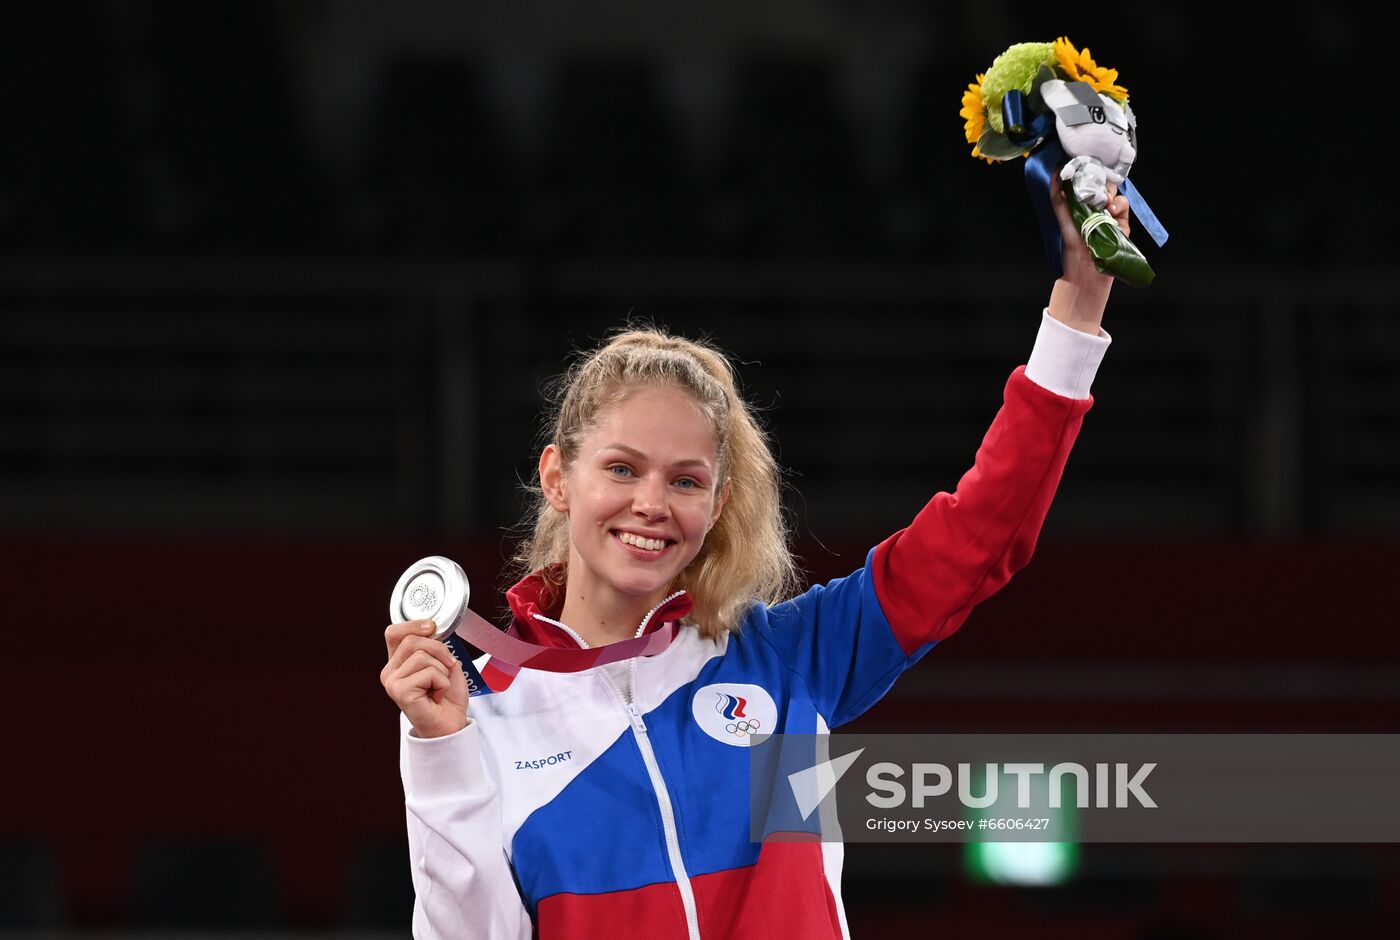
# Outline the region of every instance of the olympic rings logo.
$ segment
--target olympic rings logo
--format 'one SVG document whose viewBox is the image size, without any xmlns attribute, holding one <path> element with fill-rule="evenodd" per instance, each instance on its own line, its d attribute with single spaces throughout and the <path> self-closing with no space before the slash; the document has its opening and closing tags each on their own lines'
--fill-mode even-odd
<svg viewBox="0 0 1400 940">
<path fill-rule="evenodd" d="M 408 600 L 410 606 L 422 610 L 426 610 L 434 606 L 437 601 L 437 593 L 425 585 L 420 584 L 415 586 L 409 593 Z"/>
<path fill-rule="evenodd" d="M 691 702 L 692 715 L 696 725 L 706 736 L 726 746 L 741 747 L 751 746 L 763 735 L 769 735 L 780 729 L 779 712 L 771 694 L 762 687 L 751 683 L 737 683 L 727 682 L 703 686 L 695 692 Z"/>
</svg>

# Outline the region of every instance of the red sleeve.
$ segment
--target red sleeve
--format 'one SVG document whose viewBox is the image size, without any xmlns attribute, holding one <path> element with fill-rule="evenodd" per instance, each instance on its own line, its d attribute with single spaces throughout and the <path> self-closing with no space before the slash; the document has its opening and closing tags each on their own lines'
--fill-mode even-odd
<svg viewBox="0 0 1400 940">
<path fill-rule="evenodd" d="M 954 493 L 938 492 L 907 527 L 875 547 L 873 564 L 875 592 L 897 639 L 907 654 L 930 642 L 948 637 L 960 626 L 975 605 L 999 590 L 1030 558 L 1069 453 L 1092 399 L 1069 399 L 1042 388 L 1024 375 L 1024 367 L 1016 368 L 1005 387 L 1004 402 L 976 454 L 974 466 L 962 477 Z"/>
</svg>

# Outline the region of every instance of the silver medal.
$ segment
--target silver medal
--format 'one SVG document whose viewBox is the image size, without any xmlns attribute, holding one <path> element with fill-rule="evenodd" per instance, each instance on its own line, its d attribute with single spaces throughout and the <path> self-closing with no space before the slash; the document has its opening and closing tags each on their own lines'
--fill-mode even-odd
<svg viewBox="0 0 1400 940">
<path fill-rule="evenodd" d="M 391 622 L 396 623 L 417 620 L 433 620 L 437 627 L 434 638 L 440 640 L 454 632 L 469 601 L 469 584 L 463 569 L 455 562 L 443 556 L 428 556 L 407 568 L 396 585 L 390 599 L 389 613 Z"/>
</svg>

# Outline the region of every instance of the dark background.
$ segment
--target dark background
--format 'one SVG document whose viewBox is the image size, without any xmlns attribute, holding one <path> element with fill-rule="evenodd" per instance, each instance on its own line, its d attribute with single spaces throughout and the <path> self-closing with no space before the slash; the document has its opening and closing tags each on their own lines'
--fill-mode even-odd
<svg viewBox="0 0 1400 940">
<path fill-rule="evenodd" d="M 1217 3 L 1061 10 L 1033 3 L 799 0 L 769 3 L 168 2 L 0 4 L 0 576 L 5 580 L 5 797 L 0 818 L 0 928 L 70 931 L 165 928 L 408 933 L 395 711 L 378 684 L 387 595 L 403 566 L 427 554 L 453 555 L 473 577 L 475 609 L 492 614 L 535 457 L 542 386 L 579 349 L 635 315 L 730 349 L 780 448 L 799 551 L 812 579 L 842 575 L 968 465 L 1010 370 L 1028 354 L 1050 286 L 1018 164 L 989 167 L 968 157 L 958 113 L 961 90 L 1010 43 L 1069 35 L 1130 89 L 1144 145 L 1132 178 L 1173 235 L 1162 250 L 1138 236 L 1159 277 L 1149 289 L 1116 288 L 1105 325 L 1115 338 L 1034 564 L 856 725 L 863 731 L 1388 731 L 1400 716 L 1400 646 L 1392 592 L 1400 553 L 1400 349 L 1388 184 L 1393 99 L 1371 20 L 1344 4 L 1279 5 L 1247 17 Z M 1055 890 L 972 885 L 955 846 L 849 846 L 845 896 L 854 935 L 1304 936 L 1389 925 L 1400 911 L 1400 859 L 1390 846 L 1084 846 L 1077 878 Z"/>
</svg>

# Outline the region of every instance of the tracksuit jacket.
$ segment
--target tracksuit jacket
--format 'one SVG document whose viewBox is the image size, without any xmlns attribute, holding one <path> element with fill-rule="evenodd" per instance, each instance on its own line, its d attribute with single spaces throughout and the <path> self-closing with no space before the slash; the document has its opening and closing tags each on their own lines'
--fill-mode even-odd
<svg viewBox="0 0 1400 940">
<path fill-rule="evenodd" d="M 738 631 L 713 641 L 685 628 L 663 653 L 568 675 L 523 669 L 508 690 L 471 699 L 468 726 L 450 736 L 420 740 L 402 719 L 401 756 L 415 902 L 413 933 L 416 938 L 726 938 L 835 938 L 848 936 L 840 892 L 842 845 L 812 841 L 750 842 L 747 739 L 752 733 L 823 734 L 864 713 L 910 667 L 1028 561 L 1083 416 L 1090 407 L 1089 386 L 1110 338 L 1077 332 L 1044 315 L 1032 356 L 1009 377 L 1002 406 L 955 492 L 936 494 L 907 527 L 874 547 L 856 572 L 770 607 L 755 601 Z M 574 647 L 582 641 L 540 606 L 542 580 L 535 574 L 508 592 L 516 629 L 527 641 Z M 639 632 L 686 616 L 692 601 L 682 594 L 652 613 Z"/>
</svg>

